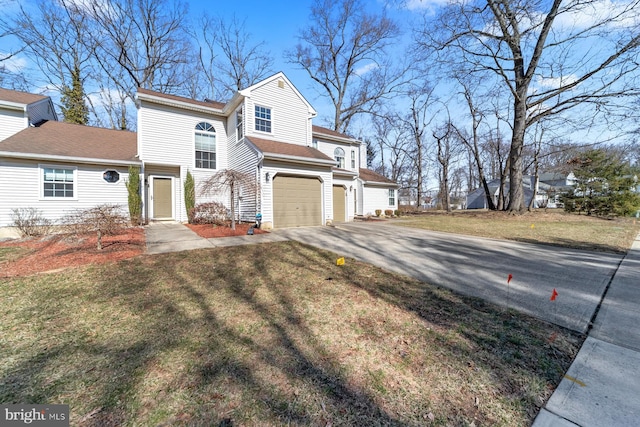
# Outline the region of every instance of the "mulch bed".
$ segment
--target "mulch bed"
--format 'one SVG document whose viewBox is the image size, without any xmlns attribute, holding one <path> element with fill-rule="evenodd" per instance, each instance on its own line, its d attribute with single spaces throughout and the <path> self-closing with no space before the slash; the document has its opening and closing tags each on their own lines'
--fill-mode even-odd
<svg viewBox="0 0 640 427">
<path fill-rule="evenodd" d="M 61 269 L 89 264 L 100 264 L 117 261 L 134 257 L 143 253 L 145 249 L 145 237 L 143 228 L 138 227 L 126 229 L 116 235 L 104 236 L 102 240 L 103 250 L 97 250 L 97 238 L 96 234 L 73 236 L 61 234 L 39 238 L 30 238 L 0 243 L 0 247 L 9 247 L 18 246 L 26 249 L 27 253 L 16 260 L 0 263 L 0 277 L 26 276 L 44 272 L 57 271 Z"/>
<path fill-rule="evenodd" d="M 195 232 L 200 236 L 204 238 L 210 238 L 227 237 L 247 235 L 248 230 L 255 224 L 253 223 L 236 223 L 236 229 L 232 231 L 230 225 L 223 225 L 201 224 L 196 225 L 192 224 L 186 224 L 189 228 Z M 254 234 L 264 234 L 269 232 L 259 229 L 254 229 Z"/>
</svg>

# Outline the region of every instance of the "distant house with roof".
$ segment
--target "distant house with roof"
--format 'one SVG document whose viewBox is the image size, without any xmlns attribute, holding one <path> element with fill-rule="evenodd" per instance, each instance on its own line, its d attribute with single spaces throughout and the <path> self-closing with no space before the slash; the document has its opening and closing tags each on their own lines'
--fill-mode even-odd
<svg viewBox="0 0 640 427">
<path fill-rule="evenodd" d="M 567 174 L 555 173 L 543 173 L 538 175 L 538 183 L 536 191 L 536 185 L 535 176 L 529 175 L 523 176 L 524 205 L 528 207 L 535 193 L 534 208 L 543 207 L 553 208 L 562 207 L 559 198 L 575 185 L 575 177 L 572 172 Z M 467 194 L 466 201 L 466 209 L 487 209 L 488 205 L 485 194 L 484 188 L 481 187 Z M 497 205 L 499 196 L 500 186 L 500 179 L 494 179 L 487 183 L 494 204 Z M 508 195 L 510 188 L 510 182 L 506 182 L 504 188 L 504 192 Z"/>
<path fill-rule="evenodd" d="M 106 203 L 127 204 L 128 166 L 139 166 L 142 183 L 143 213 L 145 221 L 164 220 L 187 221 L 183 190 L 187 171 L 193 175 L 197 185 L 221 170 L 231 169 L 245 172 L 255 177 L 255 188 L 243 190 L 234 201 L 240 219 L 252 221 L 259 212 L 266 227 L 283 227 L 320 225 L 353 220 L 356 216 L 369 214 L 378 210 L 397 209 L 397 184 L 363 167 L 366 163 L 366 147 L 352 137 L 311 123 L 318 114 L 282 72 L 239 92 L 227 103 L 199 101 L 139 88 L 136 99 L 138 112 L 137 133 L 84 126 L 58 122 L 50 97 L 0 89 L 0 199 L 0 227 L 12 225 L 11 212 L 14 208 L 31 207 L 39 209 L 45 217 L 56 221 L 67 212 Z M 198 202 L 217 201 L 229 205 L 229 196 L 221 194 L 196 197 Z"/>
</svg>

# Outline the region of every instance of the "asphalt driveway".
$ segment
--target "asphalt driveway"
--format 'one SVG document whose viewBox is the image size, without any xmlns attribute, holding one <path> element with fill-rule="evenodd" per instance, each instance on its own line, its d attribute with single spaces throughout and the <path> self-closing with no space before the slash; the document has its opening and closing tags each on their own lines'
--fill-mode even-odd
<svg viewBox="0 0 640 427">
<path fill-rule="evenodd" d="M 585 332 L 606 288 L 622 259 L 622 255 L 617 255 L 547 246 L 449 234 L 377 223 L 346 223 L 335 227 L 308 227 L 275 230 L 274 234 L 335 252 L 341 256 L 349 257 L 363 261 L 468 295 L 476 296 L 503 306 L 507 306 L 580 332 Z M 549 301 L 554 288 L 558 294 L 556 301 Z M 506 280 L 511 273 L 512 279 L 509 285 Z"/>
</svg>

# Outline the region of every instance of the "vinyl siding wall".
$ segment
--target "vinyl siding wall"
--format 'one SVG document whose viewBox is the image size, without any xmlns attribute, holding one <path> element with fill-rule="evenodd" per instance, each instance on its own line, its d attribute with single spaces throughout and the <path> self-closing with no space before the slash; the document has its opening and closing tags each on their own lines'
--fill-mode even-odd
<svg viewBox="0 0 640 427">
<path fill-rule="evenodd" d="M 48 162 L 26 161 L 3 159 L 0 163 L 0 200 L 12 200 L 11 204 L 5 203 L 0 204 L 0 226 L 12 226 L 11 212 L 12 208 L 26 208 L 31 207 L 39 209 L 43 216 L 53 221 L 57 221 L 71 211 L 78 209 L 85 209 L 106 203 L 122 205 L 123 213 L 127 214 L 128 198 L 126 183 L 128 176 L 128 168 L 121 166 L 109 166 Z M 74 184 L 74 200 L 56 199 L 43 200 L 41 196 L 42 190 L 41 172 L 40 165 L 70 168 L 76 167 L 76 180 Z M 102 178 L 105 170 L 116 170 L 120 175 L 120 180 L 116 183 L 108 183 Z"/>
<path fill-rule="evenodd" d="M 383 211 L 389 209 L 396 210 L 398 205 L 398 192 L 395 188 L 395 205 L 389 205 L 389 187 L 381 187 L 365 185 L 363 187 L 363 202 L 362 215 L 375 215 L 375 210 L 379 209 Z"/>
<path fill-rule="evenodd" d="M 148 165 L 145 175 L 165 175 L 174 177 L 174 204 L 175 220 L 183 222 L 188 221 L 183 194 L 183 184 L 188 170 L 192 172 L 196 186 L 196 203 L 201 203 L 213 201 L 221 201 L 228 205 L 228 198 L 223 195 L 205 194 L 199 194 L 200 184 L 217 172 L 228 167 L 227 128 L 225 119 L 215 115 L 158 105 L 143 101 L 138 113 L 138 146 L 141 153 L 141 159 Z M 195 167 L 195 126 L 201 122 L 208 122 L 214 127 L 216 136 L 216 169 L 203 169 Z"/>
<path fill-rule="evenodd" d="M 359 167 L 360 158 L 358 147 L 350 144 L 324 140 L 320 138 L 316 138 L 318 145 L 318 150 L 329 157 L 335 160 L 335 149 L 339 147 L 343 149 L 345 153 L 345 158 L 344 169 L 350 171 L 357 172 Z M 355 153 L 356 161 L 355 168 L 351 168 L 351 153 L 353 150 Z"/>
<path fill-rule="evenodd" d="M 296 93 L 283 78 L 283 88 L 279 87 L 278 78 L 253 90 L 245 105 L 245 124 L 246 134 L 268 139 L 272 139 L 283 142 L 301 145 L 310 146 L 311 137 L 308 106 Z M 272 133 L 259 132 L 255 130 L 255 105 L 271 108 Z"/>
<path fill-rule="evenodd" d="M 0 108 L 0 141 L 1 141 L 15 134 L 28 127 L 28 120 L 24 113 L 19 111 Z M 0 150 L 1 152 L 1 145 Z"/>
</svg>

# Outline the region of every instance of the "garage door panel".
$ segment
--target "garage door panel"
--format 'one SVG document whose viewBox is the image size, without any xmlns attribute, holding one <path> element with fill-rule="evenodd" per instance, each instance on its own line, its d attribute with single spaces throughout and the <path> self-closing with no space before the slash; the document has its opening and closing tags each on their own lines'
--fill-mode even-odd
<svg viewBox="0 0 640 427">
<path fill-rule="evenodd" d="M 274 197 L 273 201 L 274 213 L 274 227 L 280 228 L 285 227 L 321 225 L 322 221 L 322 211 L 321 182 L 316 178 L 281 176 L 274 177 L 273 184 Z"/>
<path fill-rule="evenodd" d="M 346 208 L 345 204 L 346 200 L 346 189 L 342 186 L 333 186 L 333 218 L 334 222 L 346 222 L 345 214 Z"/>
</svg>

